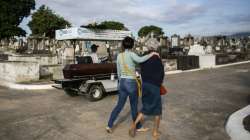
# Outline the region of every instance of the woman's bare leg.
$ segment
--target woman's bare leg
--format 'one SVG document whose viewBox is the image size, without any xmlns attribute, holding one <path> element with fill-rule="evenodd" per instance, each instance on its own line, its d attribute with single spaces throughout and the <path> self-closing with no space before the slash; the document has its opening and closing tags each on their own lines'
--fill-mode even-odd
<svg viewBox="0 0 250 140">
<path fill-rule="evenodd" d="M 160 136 L 159 128 L 160 124 L 160 116 L 156 116 L 155 119 L 154 127 L 153 132 L 153 136 L 156 137 Z"/>
<path fill-rule="evenodd" d="M 139 122 L 143 122 L 142 121 L 144 117 L 145 116 L 141 113 L 139 113 L 135 121 L 135 127 Z"/>
<path fill-rule="evenodd" d="M 139 113 L 135 121 L 133 121 L 131 125 L 131 129 L 136 129 L 136 125 L 143 119 L 143 114 L 141 113 Z"/>
<path fill-rule="evenodd" d="M 136 132 L 136 126 L 143 118 L 145 116 L 141 113 L 139 113 L 135 121 L 132 122 L 129 132 L 129 135 L 132 137 L 134 137 Z"/>
</svg>

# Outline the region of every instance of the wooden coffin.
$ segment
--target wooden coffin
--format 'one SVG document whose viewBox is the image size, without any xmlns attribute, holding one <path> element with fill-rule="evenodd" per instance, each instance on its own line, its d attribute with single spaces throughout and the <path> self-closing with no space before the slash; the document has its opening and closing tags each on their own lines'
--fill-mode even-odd
<svg viewBox="0 0 250 140">
<path fill-rule="evenodd" d="M 65 79 L 68 79 L 80 77 L 89 76 L 94 75 L 92 76 L 106 74 L 115 73 L 117 72 L 116 65 L 115 63 L 109 63 L 107 64 L 74 64 L 66 65 L 63 70 L 63 74 Z"/>
</svg>

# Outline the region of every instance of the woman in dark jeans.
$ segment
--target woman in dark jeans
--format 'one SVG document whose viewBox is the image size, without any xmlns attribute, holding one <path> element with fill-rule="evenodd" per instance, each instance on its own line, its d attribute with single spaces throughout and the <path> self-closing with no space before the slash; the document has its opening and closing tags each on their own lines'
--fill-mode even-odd
<svg viewBox="0 0 250 140">
<path fill-rule="evenodd" d="M 130 37 L 126 37 L 122 42 L 124 52 L 119 54 L 117 58 L 117 72 L 119 81 L 118 90 L 119 94 L 119 98 L 117 104 L 113 110 L 110 116 L 106 130 L 108 133 L 112 133 L 112 129 L 113 125 L 119 114 L 122 110 L 126 102 L 128 96 L 130 101 L 131 113 L 134 122 L 136 118 L 138 113 L 137 111 L 138 99 L 138 90 L 135 71 L 136 64 L 144 62 L 154 55 L 159 55 L 156 53 L 151 53 L 142 57 L 139 57 L 136 53 L 132 52 L 132 49 L 134 45 L 134 39 Z M 136 127 L 138 131 L 146 131 L 146 129 L 142 128 L 139 122 L 136 126 Z"/>
<path fill-rule="evenodd" d="M 163 82 L 164 76 L 164 68 L 161 60 L 158 56 L 154 56 L 145 62 L 141 64 L 142 87 L 142 103 L 143 107 L 142 107 L 141 111 L 137 117 L 136 121 L 132 123 L 131 127 L 129 131 L 131 136 L 134 137 L 136 132 L 135 127 L 139 122 L 143 120 L 144 116 L 144 115 L 153 116 L 155 117 L 155 122 L 153 132 L 153 136 L 157 139 L 160 135 L 158 128 L 159 130 L 160 121 L 160 117 L 162 113 L 162 107 L 160 91 L 160 87 Z M 153 47 L 149 47 L 149 52 L 155 51 L 157 49 Z"/>
</svg>

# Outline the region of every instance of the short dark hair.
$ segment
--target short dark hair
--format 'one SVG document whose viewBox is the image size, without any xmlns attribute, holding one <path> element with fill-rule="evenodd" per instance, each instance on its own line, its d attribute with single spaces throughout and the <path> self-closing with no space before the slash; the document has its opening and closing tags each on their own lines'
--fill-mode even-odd
<svg viewBox="0 0 250 140">
<path fill-rule="evenodd" d="M 94 44 L 91 46 L 91 50 L 93 53 L 97 52 L 97 48 L 100 46 Z"/>
<path fill-rule="evenodd" d="M 134 45 L 134 39 L 128 36 L 124 38 L 122 42 L 122 45 L 124 49 L 132 49 Z"/>
</svg>

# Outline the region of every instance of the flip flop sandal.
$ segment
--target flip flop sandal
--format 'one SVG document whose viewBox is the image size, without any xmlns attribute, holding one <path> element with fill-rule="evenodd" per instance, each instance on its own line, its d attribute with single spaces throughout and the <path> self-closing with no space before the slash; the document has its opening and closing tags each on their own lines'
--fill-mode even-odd
<svg viewBox="0 0 250 140">
<path fill-rule="evenodd" d="M 108 133 L 112 133 L 113 132 L 111 128 L 110 127 L 106 127 L 107 134 Z"/>
<path fill-rule="evenodd" d="M 161 136 L 161 132 L 157 132 L 156 134 L 154 133 L 151 135 L 154 137 L 160 137 Z"/>
<path fill-rule="evenodd" d="M 138 132 L 146 132 L 150 129 L 148 128 L 143 128 L 142 126 L 142 128 L 135 130 Z"/>
</svg>

